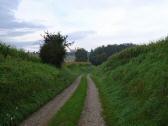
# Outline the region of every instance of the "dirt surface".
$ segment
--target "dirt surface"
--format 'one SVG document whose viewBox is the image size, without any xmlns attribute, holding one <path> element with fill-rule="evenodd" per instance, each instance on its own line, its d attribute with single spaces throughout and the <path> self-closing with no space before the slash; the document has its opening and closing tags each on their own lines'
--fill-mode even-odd
<svg viewBox="0 0 168 126">
<path fill-rule="evenodd" d="M 84 110 L 82 113 L 81 118 L 79 122 L 79 126 L 105 126 L 105 123 L 101 115 L 101 111 L 102 111 L 100 102 L 99 98 L 98 91 L 94 83 L 90 77 L 90 76 L 87 77 L 88 87 L 87 96 L 86 98 Z"/>
<path fill-rule="evenodd" d="M 45 105 L 39 110 L 31 115 L 29 118 L 22 122 L 20 126 L 47 126 L 48 122 L 55 114 L 64 104 L 72 95 L 73 93 L 76 89 L 80 83 L 81 77 L 82 76 L 78 77 L 72 85 L 71 85 L 60 94 L 55 97 L 55 98 Z"/>
</svg>

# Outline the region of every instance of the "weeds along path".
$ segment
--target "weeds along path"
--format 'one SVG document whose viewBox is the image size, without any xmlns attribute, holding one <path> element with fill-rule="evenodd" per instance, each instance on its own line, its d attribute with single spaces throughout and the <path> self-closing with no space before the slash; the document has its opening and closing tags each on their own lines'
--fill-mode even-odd
<svg viewBox="0 0 168 126">
<path fill-rule="evenodd" d="M 101 115 L 101 112 L 102 110 L 99 98 L 98 91 L 93 81 L 88 74 L 87 79 L 88 85 L 88 89 L 86 98 L 84 110 L 83 110 L 80 121 L 79 122 L 79 126 L 105 126 L 105 123 Z"/>
<path fill-rule="evenodd" d="M 27 119 L 20 124 L 20 126 L 47 126 L 48 122 L 55 114 L 64 104 L 72 95 L 73 93 L 76 89 L 80 83 L 81 77 L 80 75 L 74 82 L 72 85 L 71 85 L 60 94 L 58 95 L 52 100 L 41 108 L 41 109 L 34 113 Z"/>
</svg>

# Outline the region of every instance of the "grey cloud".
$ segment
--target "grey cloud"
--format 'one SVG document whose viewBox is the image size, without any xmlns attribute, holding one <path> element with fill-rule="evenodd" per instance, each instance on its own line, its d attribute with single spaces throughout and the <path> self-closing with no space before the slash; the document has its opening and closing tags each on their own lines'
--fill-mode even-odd
<svg viewBox="0 0 168 126">
<path fill-rule="evenodd" d="M 8 42 L 6 43 L 14 47 L 19 48 L 23 48 L 23 49 L 27 47 L 34 46 L 40 46 L 41 43 L 40 40 L 36 40 L 38 41 L 25 41 L 27 42 L 23 41 L 12 42 Z"/>
<path fill-rule="evenodd" d="M 21 31 L 21 30 L 18 32 L 14 30 L 19 29 L 27 28 L 32 29 L 41 29 L 45 27 L 42 25 L 36 25 L 32 23 L 20 21 L 18 22 L 14 16 L 14 10 L 16 10 L 21 0 L 0 0 L 0 16 L 1 18 L 0 23 L 0 27 L 1 33 L 3 28 L 5 31 L 9 31 L 6 33 L 10 33 L 8 35 L 10 36 L 23 35 L 31 32 L 29 31 Z M 15 32 L 17 33 L 14 33 Z"/>
<path fill-rule="evenodd" d="M 92 35 L 96 33 L 95 31 L 76 31 L 78 32 L 69 33 L 69 35 L 68 35 L 70 40 L 79 40 L 84 38 L 90 35 Z"/>
<path fill-rule="evenodd" d="M 5 7 L 9 6 L 10 6 L 11 9 L 16 9 L 17 7 L 17 6 L 21 0 L 11 0 L 13 1 L 9 0 L 0 0 L 0 7 L 3 7 L 7 9 L 10 9 Z"/>
<path fill-rule="evenodd" d="M 24 35 L 30 33 L 32 33 L 32 31 L 11 31 L 7 33 L 7 35 L 13 37 L 13 36 L 16 37 L 14 36 Z"/>
<path fill-rule="evenodd" d="M 152 2 L 147 0 L 82 0 L 84 1 L 80 0 L 75 0 L 72 2 L 73 1 L 62 0 L 61 2 L 63 1 L 68 4 L 64 5 L 66 4 L 62 4 L 63 8 L 74 8 L 74 7 L 80 10 L 84 9 L 95 10 L 106 9 L 108 8 L 123 7 L 127 9 L 132 8 L 138 8 L 142 6 L 156 5 L 163 4 L 167 1 L 165 0 L 152 0 Z M 60 4 L 59 6 L 61 6 Z M 57 4 L 56 5 L 57 7 Z"/>
<path fill-rule="evenodd" d="M 8 36 L 13 37 L 20 36 L 28 34 L 36 31 L 38 29 L 33 29 L 27 28 L 29 29 L 20 28 L 22 29 L 17 30 L 19 29 L 15 30 L 17 29 L 12 30 L 2 29 L 0 29 L 1 33 L 0 31 L 0 37 L 10 37 Z"/>
<path fill-rule="evenodd" d="M 17 28 L 33 28 L 31 29 L 35 28 L 39 28 L 38 29 L 44 28 L 44 26 L 42 25 L 36 25 L 32 23 L 24 22 L 20 22 L 14 21 L 14 18 L 11 18 L 7 19 L 6 17 L 5 21 L 3 17 L 3 20 L 0 21 L 0 28 L 6 29 L 10 29 L 11 30 Z M 0 16 L 2 16 L 1 14 Z"/>
</svg>

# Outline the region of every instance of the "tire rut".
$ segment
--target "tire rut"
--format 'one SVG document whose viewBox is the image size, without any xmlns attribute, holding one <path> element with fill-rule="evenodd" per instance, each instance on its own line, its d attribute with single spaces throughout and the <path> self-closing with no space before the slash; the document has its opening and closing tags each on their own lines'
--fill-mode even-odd
<svg viewBox="0 0 168 126">
<path fill-rule="evenodd" d="M 87 95 L 85 103 L 84 109 L 81 115 L 81 117 L 79 121 L 79 126 L 105 126 L 105 123 L 101 115 L 102 110 L 101 105 L 99 98 L 98 91 L 93 81 L 90 77 L 89 75 L 87 76 L 88 88 Z"/>
<path fill-rule="evenodd" d="M 81 76 L 79 76 L 72 84 L 61 93 L 59 94 L 52 100 L 45 105 L 36 112 L 34 113 L 20 124 L 20 126 L 47 126 L 48 122 L 57 112 L 65 103 L 72 95 L 79 85 L 80 84 Z"/>
</svg>

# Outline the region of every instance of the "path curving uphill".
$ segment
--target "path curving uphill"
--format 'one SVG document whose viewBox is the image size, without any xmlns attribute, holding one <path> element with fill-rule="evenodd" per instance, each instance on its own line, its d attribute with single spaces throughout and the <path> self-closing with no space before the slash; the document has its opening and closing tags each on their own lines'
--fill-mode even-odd
<svg viewBox="0 0 168 126">
<path fill-rule="evenodd" d="M 20 124 L 20 126 L 47 126 L 48 122 L 54 115 L 65 103 L 72 95 L 79 85 L 80 84 L 81 76 L 79 76 L 74 82 L 73 84 L 72 84 L 60 94 L 58 95 L 52 100 L 41 108 L 41 109 L 34 113 Z"/>
<path fill-rule="evenodd" d="M 99 98 L 98 91 L 93 81 L 90 77 L 89 75 L 87 76 L 88 88 L 87 95 L 85 103 L 84 109 L 81 116 L 79 123 L 79 126 L 105 126 L 105 123 L 101 115 L 102 110 L 101 105 Z"/>
</svg>

